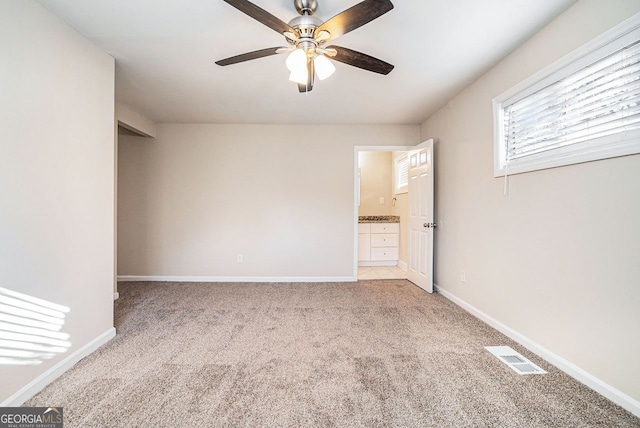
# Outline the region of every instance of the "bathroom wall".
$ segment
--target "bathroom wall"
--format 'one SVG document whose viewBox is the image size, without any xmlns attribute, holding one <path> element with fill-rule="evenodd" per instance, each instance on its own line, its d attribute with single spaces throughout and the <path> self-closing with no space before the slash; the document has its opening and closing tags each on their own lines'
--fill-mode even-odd
<svg viewBox="0 0 640 428">
<path fill-rule="evenodd" d="M 359 215 L 392 215 L 393 181 L 392 158 L 391 152 L 373 151 L 364 151 L 358 153 L 358 159 L 360 171 L 360 202 Z"/>
</svg>

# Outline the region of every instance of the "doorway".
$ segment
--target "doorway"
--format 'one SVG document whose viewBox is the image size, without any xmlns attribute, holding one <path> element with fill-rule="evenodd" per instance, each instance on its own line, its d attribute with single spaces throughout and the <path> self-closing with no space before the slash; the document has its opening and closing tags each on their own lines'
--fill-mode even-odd
<svg viewBox="0 0 640 428">
<path fill-rule="evenodd" d="M 407 279 L 407 274 L 408 222 L 407 216 L 408 212 L 407 189 L 396 192 L 396 161 L 401 157 L 406 158 L 411 146 L 355 147 L 354 177 L 355 181 L 354 218 L 356 233 L 355 239 L 354 276 L 359 280 L 388 279 Z"/>
<path fill-rule="evenodd" d="M 435 224 L 433 217 L 433 140 L 428 140 L 416 146 L 355 147 L 354 166 L 354 220 L 355 226 L 354 249 L 354 275 L 358 280 L 407 278 L 428 292 L 433 291 L 433 236 Z"/>
</svg>

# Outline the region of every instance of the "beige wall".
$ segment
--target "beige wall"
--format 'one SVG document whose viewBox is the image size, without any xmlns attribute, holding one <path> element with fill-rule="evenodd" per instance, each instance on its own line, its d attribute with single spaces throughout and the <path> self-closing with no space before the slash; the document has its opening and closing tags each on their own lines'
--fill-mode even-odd
<svg viewBox="0 0 640 428">
<path fill-rule="evenodd" d="M 286 277 L 324 277 L 329 278 L 352 277 L 354 273 L 354 145 L 389 145 L 410 146 L 419 143 L 419 126 L 298 126 L 242 125 L 191 125 L 165 124 L 157 126 L 157 138 L 151 139 L 121 135 L 119 141 L 118 246 L 118 276 L 125 276 Z M 244 255 L 244 263 L 237 263 L 236 254 Z"/>
<path fill-rule="evenodd" d="M 114 195 L 114 60 L 34 1 L 1 1 L 0 6 L 0 125 L 3 134 L 0 143 L 0 287 L 69 307 L 62 331 L 70 335 L 71 346 L 68 351 L 36 366 L 0 365 L 0 403 L 16 404 L 7 400 L 67 357 L 113 329 Z"/>
<path fill-rule="evenodd" d="M 492 98 L 640 10 L 640 0 L 581 0 L 422 124 L 421 138 L 436 138 L 437 222 L 444 225 L 437 233 L 436 281 L 439 286 L 490 316 L 635 399 L 640 401 L 640 341 L 637 336 L 640 322 L 640 156 L 636 155 L 511 176 L 509 197 L 503 196 L 503 179 L 493 178 Z M 460 270 L 466 270 L 466 283 L 460 283 Z"/>
<path fill-rule="evenodd" d="M 358 153 L 358 162 L 360 170 L 360 200 L 359 215 L 363 216 L 382 215 L 391 215 L 393 194 L 392 190 L 393 184 L 393 173 L 391 161 L 391 152 L 379 151 L 362 151 Z M 384 203 L 380 203 L 380 197 L 384 198 Z"/>
</svg>

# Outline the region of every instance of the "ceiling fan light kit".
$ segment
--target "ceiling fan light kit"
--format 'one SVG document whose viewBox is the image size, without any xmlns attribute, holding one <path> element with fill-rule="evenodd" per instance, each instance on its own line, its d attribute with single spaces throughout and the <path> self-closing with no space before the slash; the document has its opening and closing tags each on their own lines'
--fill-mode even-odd
<svg viewBox="0 0 640 428">
<path fill-rule="evenodd" d="M 295 70 L 291 71 L 291 73 L 289 79 L 291 81 L 300 84 L 306 84 L 307 82 L 308 73 L 306 64 L 305 62 L 304 68 L 299 68 Z"/>
<path fill-rule="evenodd" d="M 334 65 L 325 56 L 321 54 L 317 54 L 314 59 L 314 63 L 316 74 L 320 80 L 324 80 L 329 77 L 334 73 L 336 69 Z"/>
<path fill-rule="evenodd" d="M 288 53 L 285 63 L 291 73 L 289 79 L 298 84 L 299 91 L 305 93 L 312 90 L 315 76 L 322 80 L 331 76 L 336 70 L 330 59 L 373 72 L 386 75 L 394 68 L 391 64 L 359 52 L 337 46 L 323 47 L 327 42 L 356 29 L 379 17 L 394 8 L 390 0 L 365 0 L 324 22 L 313 15 L 317 8 L 317 0 L 294 0 L 294 6 L 300 15 L 286 23 L 247 0 L 224 0 L 225 2 L 283 35 L 289 46 L 263 49 L 216 61 L 218 65 L 225 66 L 282 53 Z"/>
<path fill-rule="evenodd" d="M 302 49 L 295 49 L 289 54 L 285 63 L 289 71 L 293 72 L 298 70 L 303 66 L 306 70 L 307 57 L 307 53 Z"/>
</svg>

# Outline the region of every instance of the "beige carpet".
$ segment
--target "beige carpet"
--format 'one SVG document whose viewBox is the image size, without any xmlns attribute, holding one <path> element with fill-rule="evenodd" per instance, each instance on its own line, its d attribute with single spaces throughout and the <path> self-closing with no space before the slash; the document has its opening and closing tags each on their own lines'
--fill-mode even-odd
<svg viewBox="0 0 640 428">
<path fill-rule="evenodd" d="M 640 420 L 552 367 L 439 295 L 429 295 L 405 280 L 384 280 L 353 283 L 261 284 L 120 283 L 116 311 L 117 337 L 27 402 L 28 406 L 64 406 L 65 427 L 222 427 L 226 426 L 425 427 L 640 427 Z M 549 372 L 545 375 L 519 376 L 484 349 L 486 345 L 510 345 Z"/>
</svg>

